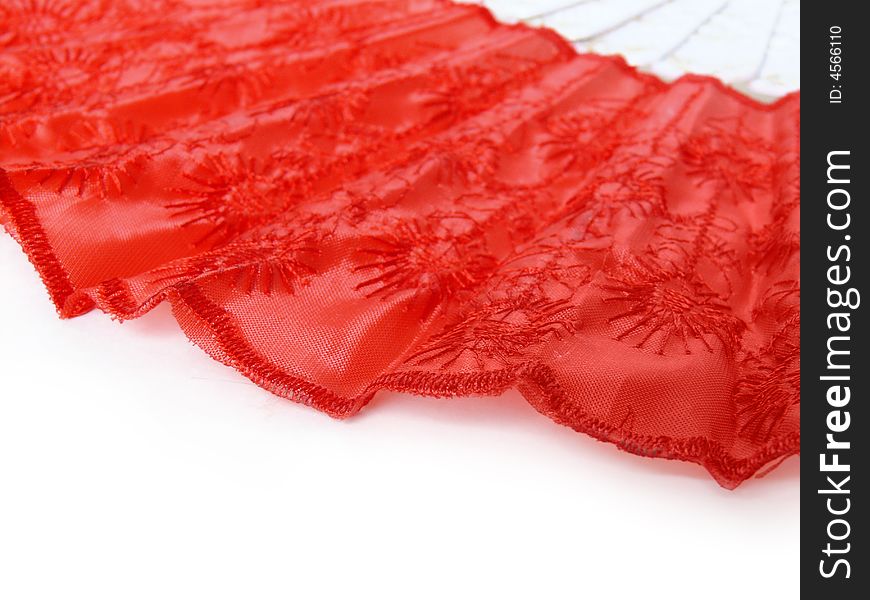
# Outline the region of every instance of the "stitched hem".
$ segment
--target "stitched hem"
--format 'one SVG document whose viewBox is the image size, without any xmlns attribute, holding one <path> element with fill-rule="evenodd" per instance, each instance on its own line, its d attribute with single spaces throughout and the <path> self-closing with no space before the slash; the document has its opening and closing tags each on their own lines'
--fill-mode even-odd
<svg viewBox="0 0 870 600">
<path fill-rule="evenodd" d="M 46 287 L 52 301 L 55 305 L 59 315 L 64 319 L 82 314 L 92 309 L 94 305 L 92 301 L 84 295 L 76 293 L 64 268 L 56 256 L 38 218 L 35 206 L 17 192 L 4 169 L 0 168 L 0 204 L 8 220 L 7 227 L 20 244 Z"/>
<path fill-rule="evenodd" d="M 286 374 L 248 344 L 232 316 L 210 300 L 193 284 L 172 290 L 168 295 L 177 319 L 190 339 L 217 360 L 235 368 L 258 385 L 276 394 L 319 409 L 336 418 L 343 419 L 355 414 L 368 403 L 375 393 L 382 389 L 434 397 L 448 397 L 472 395 L 497 395 L 515 387 L 537 411 L 554 421 L 602 441 L 613 443 L 621 450 L 640 456 L 693 462 L 706 468 L 722 487 L 733 489 L 771 462 L 800 453 L 800 433 L 788 434 L 769 441 L 761 451 L 746 459 L 736 459 L 719 443 L 700 437 L 678 439 L 665 436 L 652 437 L 632 434 L 581 411 L 570 404 L 552 369 L 542 363 L 528 363 L 497 371 L 461 374 L 443 374 L 427 371 L 391 373 L 380 376 L 357 397 L 344 397 L 309 381 Z M 207 330 L 216 347 L 201 343 L 184 322 L 191 317 Z"/>
<path fill-rule="evenodd" d="M 287 374 L 250 346 L 232 315 L 206 297 L 195 284 L 183 284 L 167 289 L 139 306 L 122 281 L 113 280 L 100 285 L 98 305 L 100 309 L 117 319 L 124 320 L 140 316 L 164 300 L 168 300 L 181 327 L 190 340 L 218 361 L 235 369 L 259 386 L 277 395 L 318 409 L 337 419 L 347 418 L 357 414 L 381 389 L 432 397 L 452 397 L 472 395 L 499 395 L 510 389 L 517 389 L 538 412 L 557 423 L 638 456 L 692 462 L 703 466 L 723 488 L 733 489 L 771 463 L 800 453 L 800 433 L 773 438 L 755 455 L 742 459 L 733 458 L 724 446 L 702 437 L 681 438 L 636 435 L 579 410 L 569 400 L 552 369 L 543 363 L 526 363 L 500 370 L 476 373 L 440 373 L 429 371 L 408 371 L 384 374 L 376 379 L 357 397 L 344 397 L 310 381 Z M 195 327 L 203 329 L 214 346 L 202 342 L 203 337 L 194 332 Z"/>
</svg>

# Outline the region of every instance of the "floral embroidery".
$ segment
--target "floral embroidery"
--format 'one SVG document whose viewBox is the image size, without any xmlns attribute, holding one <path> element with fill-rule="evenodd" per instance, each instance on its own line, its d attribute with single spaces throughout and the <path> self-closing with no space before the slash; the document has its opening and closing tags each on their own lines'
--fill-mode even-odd
<svg viewBox="0 0 870 600">
<path fill-rule="evenodd" d="M 634 340 L 636 348 L 650 348 L 660 355 L 673 346 L 680 348 L 686 355 L 691 353 L 691 340 L 698 340 L 708 352 L 714 350 L 707 336 L 715 337 L 729 353 L 734 351 L 739 334 L 746 325 L 730 312 L 727 305 L 694 274 L 681 272 L 659 266 L 638 258 L 621 261 L 620 267 L 607 275 L 607 284 L 600 284 L 601 289 L 614 294 L 604 299 L 605 303 L 619 306 L 623 310 L 607 320 L 617 328 L 616 340 Z"/>
<path fill-rule="evenodd" d="M 293 293 L 298 286 L 303 285 L 316 270 L 315 264 L 319 253 L 318 243 L 323 242 L 315 232 L 292 233 L 277 231 L 269 231 L 237 241 L 214 250 L 177 261 L 157 271 L 152 283 L 201 282 L 220 276 L 231 276 L 234 287 L 249 295 L 256 292 L 268 295 L 278 291 Z"/>
<path fill-rule="evenodd" d="M 768 141 L 750 134 L 741 122 L 711 123 L 706 129 L 690 137 L 683 145 L 682 152 L 684 160 L 689 167 L 689 173 L 699 175 L 730 191 L 736 197 L 754 201 L 756 191 L 771 189 L 772 170 L 777 158 L 775 150 Z"/>
<path fill-rule="evenodd" d="M 630 103 L 626 105 L 624 101 L 603 98 L 593 101 L 572 112 L 552 116 L 546 120 L 545 137 L 538 145 L 547 161 L 560 170 L 585 170 L 598 165 L 617 150 L 619 141 L 629 134 L 624 128 L 624 124 L 643 117 L 644 113 Z"/>
<path fill-rule="evenodd" d="M 521 361 L 524 355 L 535 347 L 551 339 L 562 339 L 575 331 L 577 324 L 570 303 L 564 300 L 557 301 L 533 300 L 523 297 L 518 297 L 511 300 L 495 302 L 482 307 L 436 336 L 419 351 L 410 356 L 407 362 L 416 365 L 438 365 L 441 369 L 452 367 L 464 359 L 472 360 L 477 369 L 484 369 L 493 361 L 502 367 Z"/>
<path fill-rule="evenodd" d="M 566 204 L 565 213 L 570 220 L 571 226 L 580 240 L 598 239 L 612 236 L 614 220 L 621 217 L 639 219 L 665 213 L 665 188 L 663 174 L 670 162 L 650 157 L 621 156 L 613 165 L 592 177 Z"/>
<path fill-rule="evenodd" d="M 799 288 L 794 281 L 782 281 L 774 285 L 755 313 L 755 318 L 764 317 L 779 324 L 778 329 L 768 345 L 760 351 L 748 355 L 742 362 L 740 368 L 742 375 L 737 384 L 735 394 L 736 413 L 740 424 L 739 431 L 742 436 L 758 441 L 768 440 L 790 409 L 800 404 L 800 317 Z"/>
<path fill-rule="evenodd" d="M 79 21 L 85 18 L 94 18 L 98 13 L 97 7 L 94 3 L 59 0 L 6 0 L 0 8 L 0 47 L 16 45 L 43 45 L 52 43 L 60 38 L 71 22 Z"/>
<path fill-rule="evenodd" d="M 442 215 L 436 214 L 423 221 L 398 222 L 389 234 L 368 238 L 358 253 L 363 262 L 355 267 L 353 271 L 368 274 L 368 278 L 355 286 L 367 295 L 388 298 L 401 291 L 411 290 L 426 291 L 433 294 L 440 300 L 447 299 L 460 291 L 472 288 L 481 282 L 495 268 L 495 259 L 488 253 L 473 222 L 461 215 Z M 461 233 L 450 230 L 455 226 Z"/>
<path fill-rule="evenodd" d="M 190 182 L 190 186 L 173 189 L 184 197 L 167 204 L 173 215 L 182 219 L 181 227 L 205 224 L 211 228 L 197 243 L 222 243 L 281 213 L 294 196 L 293 181 L 287 171 L 279 170 L 275 162 L 238 156 L 232 158 L 223 154 L 208 156 L 192 171 L 184 173 L 184 178 Z"/>
<path fill-rule="evenodd" d="M 186 75 L 198 85 L 200 91 L 213 96 L 225 93 L 231 94 L 234 99 L 241 105 L 251 104 L 262 96 L 275 82 L 272 72 L 276 68 L 271 65 L 267 68 L 261 66 L 257 67 L 243 64 L 208 64 L 190 72 Z"/>
</svg>

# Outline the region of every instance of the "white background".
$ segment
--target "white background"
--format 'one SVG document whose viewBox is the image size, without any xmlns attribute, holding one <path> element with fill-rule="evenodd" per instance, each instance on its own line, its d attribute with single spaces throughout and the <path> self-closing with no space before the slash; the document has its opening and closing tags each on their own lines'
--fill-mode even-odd
<svg viewBox="0 0 870 600">
<path fill-rule="evenodd" d="M 746 93 L 767 102 L 800 88 L 800 0 L 464 0 L 487 6 L 497 18 L 553 28 L 572 42 L 579 51 L 623 55 L 630 64 L 668 80 L 690 73 L 712 75 Z"/>
<path fill-rule="evenodd" d="M 0 599 L 87 599 L 457 598 L 798 598 L 799 458 L 793 457 L 763 479 L 750 480 L 733 492 L 721 489 L 699 466 L 635 457 L 549 422 L 513 392 L 500 398 L 430 399 L 384 393 L 357 417 L 343 423 L 269 394 L 189 344 L 164 305 L 140 319 L 119 325 L 97 311 L 71 321 L 59 321 L 36 274 L 13 239 L 0 233 Z M 550 5 L 587 4 L 606 25 L 603 6 L 639 13 L 630 35 L 619 32 L 628 21 L 577 44 L 599 52 L 623 52 L 649 71 L 675 75 L 685 68 L 715 73 L 748 92 L 773 96 L 797 87 L 796 2 L 755 0 L 706 0 L 683 20 L 684 43 L 663 45 L 655 32 L 674 31 L 675 3 L 638 0 L 540 0 Z M 750 31 L 739 23 L 753 4 L 768 16 L 767 43 L 729 42 L 729 34 Z M 587 27 L 585 16 L 576 12 L 538 19 L 551 27 Z M 734 48 L 746 48 L 742 65 L 716 64 L 716 56 L 734 59 Z M 703 51 L 704 39 L 733 48 L 730 52 Z M 709 58 L 711 64 L 681 64 L 683 56 Z M 487 0 L 503 12 L 512 10 L 507 0 Z"/>
<path fill-rule="evenodd" d="M 793 457 L 769 475 L 726 492 L 696 465 L 636 457 L 557 425 L 537 413 L 518 396 L 438 400 L 383 393 L 359 416 L 342 422 L 266 393 L 187 342 L 165 304 L 142 318 L 119 325 L 97 311 L 66 322 L 58 319 L 35 272 L 10 236 L 0 237 L 0 598 L 148 600 L 314 598 L 628 598 L 798 598 L 799 458 Z"/>
</svg>

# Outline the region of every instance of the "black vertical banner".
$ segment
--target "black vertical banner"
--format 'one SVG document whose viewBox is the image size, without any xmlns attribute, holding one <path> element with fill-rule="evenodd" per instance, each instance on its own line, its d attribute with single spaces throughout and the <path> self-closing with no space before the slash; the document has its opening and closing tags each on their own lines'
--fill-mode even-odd
<svg viewBox="0 0 870 600">
<path fill-rule="evenodd" d="M 861 14 L 864 2 L 803 2 L 801 34 L 801 459 L 801 587 L 806 597 L 843 599 L 864 597 L 870 587 L 870 563 L 867 559 L 866 496 L 857 490 L 868 488 L 866 457 L 870 433 L 866 407 L 870 366 L 864 349 L 870 342 L 867 325 L 866 262 L 870 260 L 867 250 L 870 215 L 867 210 L 870 169 L 868 162 L 870 101 L 864 81 L 870 62 L 867 46 L 870 30 Z"/>
</svg>

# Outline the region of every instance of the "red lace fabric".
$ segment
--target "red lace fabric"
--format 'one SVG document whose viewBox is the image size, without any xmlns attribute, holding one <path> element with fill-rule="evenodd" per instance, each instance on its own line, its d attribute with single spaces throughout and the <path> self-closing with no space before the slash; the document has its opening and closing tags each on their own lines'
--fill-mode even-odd
<svg viewBox="0 0 870 600">
<path fill-rule="evenodd" d="M 579 55 L 553 31 L 498 24 L 484 9 L 437 0 L 209 1 L 175 0 L 6 0 L 0 8 L 0 202 L 5 226 L 33 261 L 63 318 L 98 308 L 121 320 L 138 317 L 166 299 L 187 336 L 213 357 L 237 369 L 263 388 L 341 418 L 355 414 L 382 388 L 435 396 L 497 394 L 515 386 L 544 416 L 636 454 L 699 462 L 725 487 L 734 487 L 765 465 L 799 450 L 799 94 L 763 106 L 709 78 L 685 77 L 670 85 L 631 69 L 621 58 Z"/>
</svg>

